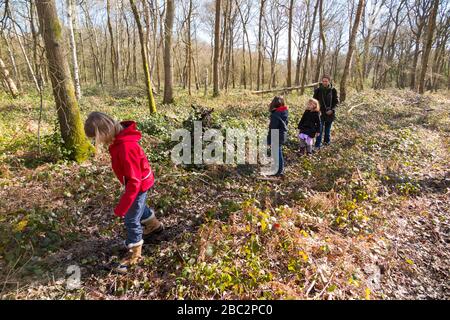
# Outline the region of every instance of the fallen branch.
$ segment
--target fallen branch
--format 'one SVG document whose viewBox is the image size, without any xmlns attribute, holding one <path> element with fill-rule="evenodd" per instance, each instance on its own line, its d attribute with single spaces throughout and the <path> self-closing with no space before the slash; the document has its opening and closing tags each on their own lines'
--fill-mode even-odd
<svg viewBox="0 0 450 320">
<path fill-rule="evenodd" d="M 362 103 L 360 103 L 351 107 L 347 112 L 348 114 L 355 108 L 365 104 L 363 101 Z"/>
<path fill-rule="evenodd" d="M 316 279 L 314 279 L 312 283 L 308 289 L 307 290 L 305 295 L 306 295 L 307 298 L 309 294 L 311 290 L 312 290 L 316 283 Z"/>
<path fill-rule="evenodd" d="M 281 88 L 266 90 L 253 91 L 252 93 L 255 94 L 261 94 L 275 92 L 285 92 L 290 91 L 297 90 L 302 88 L 302 86 L 295 86 L 293 87 L 289 87 Z M 319 82 L 315 82 L 317 83 L 314 83 L 306 85 L 303 86 L 305 88 L 313 87 L 319 85 Z"/>
<path fill-rule="evenodd" d="M 328 281 L 324 287 L 318 295 L 313 298 L 316 299 L 317 299 L 321 297 L 331 282 L 336 272 L 335 270 L 330 277 L 329 281 Z"/>
<path fill-rule="evenodd" d="M 179 177 L 186 177 L 197 176 L 195 177 L 208 185 L 212 185 L 208 182 L 198 176 L 202 176 L 206 177 L 212 181 L 214 181 L 214 179 L 207 175 L 207 174 L 195 172 L 189 172 L 191 173 L 183 174 L 167 174 L 160 177 L 159 176 L 159 180 L 170 177 L 170 178 Z"/>
</svg>

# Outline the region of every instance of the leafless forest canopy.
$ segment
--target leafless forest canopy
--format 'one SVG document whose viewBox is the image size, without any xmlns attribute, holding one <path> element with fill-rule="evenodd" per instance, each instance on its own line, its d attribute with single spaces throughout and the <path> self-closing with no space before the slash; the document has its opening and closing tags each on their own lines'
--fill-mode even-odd
<svg viewBox="0 0 450 320">
<path fill-rule="evenodd" d="M 317 82 L 323 73 L 331 74 L 336 85 L 348 74 L 345 83 L 360 91 L 369 87 L 378 89 L 392 87 L 431 90 L 450 87 L 450 49 L 449 45 L 450 27 L 450 13 L 448 0 L 371 0 L 367 1 L 279 0 L 167 0 L 105 1 L 83 0 L 55 1 L 64 45 L 77 96 L 85 85 L 92 85 L 121 87 L 142 84 L 146 73 L 144 65 L 148 66 L 152 89 L 158 93 L 167 90 L 186 89 L 190 94 L 210 89 L 217 77 L 217 91 L 226 91 L 236 88 L 258 90 L 305 85 Z M 2 86 L 10 92 L 13 84 L 19 92 L 23 88 L 44 86 L 50 82 L 48 64 L 45 57 L 45 47 L 36 7 L 41 1 L 1 0 L 0 5 L 1 58 L 3 67 L 10 76 L 2 76 Z M 136 18 L 141 26 L 145 55 L 141 54 L 139 31 Z M 173 99 L 170 94 L 164 96 L 167 103 Z M 357 25 L 352 40 L 352 30 L 356 21 Z M 349 46 L 353 51 L 347 62 Z"/>
</svg>

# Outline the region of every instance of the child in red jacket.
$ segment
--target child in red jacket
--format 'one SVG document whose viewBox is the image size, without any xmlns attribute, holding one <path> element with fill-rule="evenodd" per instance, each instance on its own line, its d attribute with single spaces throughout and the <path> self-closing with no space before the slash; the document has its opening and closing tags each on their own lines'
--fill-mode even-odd
<svg viewBox="0 0 450 320">
<path fill-rule="evenodd" d="M 163 231 L 164 227 L 157 219 L 154 212 L 146 205 L 147 191 L 154 185 L 154 176 L 146 156 L 142 148 L 139 144 L 142 135 L 136 128 L 136 123 L 133 121 L 125 121 L 120 123 L 104 113 L 98 112 L 92 112 L 88 117 L 85 123 L 85 132 L 88 137 L 95 138 L 96 144 L 101 143 L 109 146 L 109 151 L 111 158 L 112 168 L 116 176 L 124 187 L 125 190 L 114 210 L 115 216 L 124 217 L 127 233 L 127 237 L 125 244 L 129 250 L 129 255 L 124 259 L 116 270 L 122 273 L 127 272 L 129 266 L 137 263 L 141 258 L 141 254 L 143 242 L 143 236 Z"/>
</svg>

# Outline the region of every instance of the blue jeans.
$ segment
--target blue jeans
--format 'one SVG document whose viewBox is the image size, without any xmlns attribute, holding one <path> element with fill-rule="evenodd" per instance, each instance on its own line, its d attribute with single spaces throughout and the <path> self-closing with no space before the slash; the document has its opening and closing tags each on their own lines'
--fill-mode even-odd
<svg viewBox="0 0 450 320">
<path fill-rule="evenodd" d="M 279 175 L 284 173 L 284 160 L 282 150 L 282 146 L 280 143 L 278 150 L 278 170 L 276 174 Z"/>
<path fill-rule="evenodd" d="M 126 245 L 138 243 L 142 240 L 143 230 L 141 223 L 141 221 L 148 218 L 154 214 L 153 210 L 146 205 L 147 191 L 143 192 L 140 192 L 134 201 L 132 205 L 126 214 L 124 219 L 127 233 Z"/>
<path fill-rule="evenodd" d="M 331 141 L 331 132 L 332 122 L 330 122 L 322 121 L 321 124 L 320 129 L 320 133 L 316 140 L 315 146 L 318 148 L 320 148 L 321 147 L 323 134 L 324 132 L 324 142 L 325 144 L 329 144 Z"/>
</svg>

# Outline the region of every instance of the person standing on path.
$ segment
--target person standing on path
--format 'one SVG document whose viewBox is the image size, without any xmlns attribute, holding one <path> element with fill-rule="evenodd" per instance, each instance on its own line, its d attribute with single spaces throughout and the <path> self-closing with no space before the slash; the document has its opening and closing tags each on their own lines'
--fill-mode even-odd
<svg viewBox="0 0 450 320">
<path fill-rule="evenodd" d="M 322 80 L 318 88 L 315 88 L 313 98 L 319 101 L 320 106 L 321 118 L 320 134 L 316 139 L 315 145 L 316 149 L 320 149 L 323 139 L 324 145 L 329 145 L 331 142 L 331 130 L 332 124 L 335 119 L 335 109 L 339 103 L 337 90 L 332 86 L 331 81 L 331 77 L 328 75 L 323 75 Z"/>
<path fill-rule="evenodd" d="M 277 148 L 277 153 L 272 155 L 275 159 L 275 163 L 277 166 L 277 171 L 273 176 L 279 177 L 283 177 L 285 167 L 282 149 L 282 145 L 287 142 L 288 120 L 288 107 L 285 103 L 284 97 L 279 96 L 275 96 L 269 106 L 270 116 L 270 120 L 268 138 L 268 145 L 273 145 L 271 140 L 272 136 L 271 130 L 277 130 L 278 137 L 278 141 L 273 143 L 278 145 L 274 147 Z"/>
</svg>

